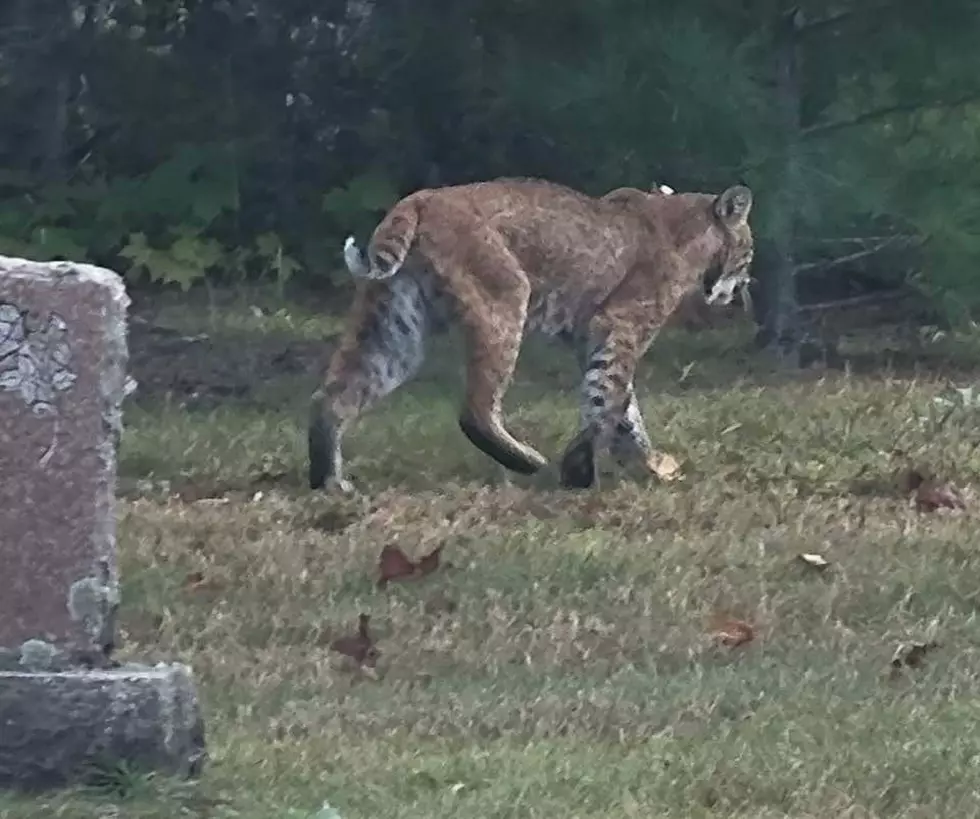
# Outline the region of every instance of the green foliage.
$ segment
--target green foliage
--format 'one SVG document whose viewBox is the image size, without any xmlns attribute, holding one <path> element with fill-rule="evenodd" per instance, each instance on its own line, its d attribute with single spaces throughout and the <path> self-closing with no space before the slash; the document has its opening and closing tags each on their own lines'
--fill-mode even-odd
<svg viewBox="0 0 980 819">
<path fill-rule="evenodd" d="M 510 175 L 540 175 L 594 192 L 662 180 L 678 189 L 714 190 L 742 180 L 757 190 L 757 233 L 771 238 L 793 224 L 802 263 L 819 240 L 887 233 L 913 234 L 925 249 L 917 283 L 939 303 L 958 303 L 968 314 L 980 306 L 980 288 L 969 273 L 976 265 L 977 114 L 963 102 L 980 96 L 980 52 L 974 44 L 980 11 L 974 1 L 806 0 L 800 41 L 799 106 L 803 131 L 793 134 L 778 116 L 775 30 L 788 5 L 780 0 L 698 0 L 688 5 L 640 0 L 571 0 L 558 6 L 538 0 L 421 0 L 353 8 L 360 4 L 256 0 L 246 15 L 239 4 L 177 0 L 119 0 L 111 5 L 22 4 L 17 19 L 0 18 L 0 252 L 47 258 L 79 258 L 120 266 L 129 276 L 187 287 L 207 276 L 215 279 L 272 278 L 282 287 L 299 276 L 322 276 L 340 265 L 339 247 L 348 233 L 365 237 L 396 198 L 420 187 Z"/>
<path fill-rule="evenodd" d="M 325 194 L 322 201 L 322 210 L 338 228 L 362 232 L 372 229 L 374 221 L 397 201 L 398 193 L 391 181 L 385 174 L 377 169 L 372 169 L 355 177 L 345 184 L 332 189 Z"/>
<path fill-rule="evenodd" d="M 281 294 L 284 287 L 301 268 L 298 261 L 286 253 L 279 236 L 270 232 L 259 234 L 255 241 L 255 253 L 247 255 L 238 264 L 247 263 L 250 255 L 259 259 L 267 269 L 272 270 Z"/>
<path fill-rule="evenodd" d="M 624 184 L 647 186 L 654 177 L 673 185 L 732 179 L 751 150 L 767 121 L 766 101 L 730 36 L 705 27 L 698 19 L 677 15 L 667 20 L 640 14 L 618 26 L 597 27 L 584 56 L 569 54 L 559 59 L 514 46 L 503 69 L 504 85 L 526 123 L 545 132 L 562 135 L 560 149 L 581 159 L 581 183 L 599 192 Z"/>
<path fill-rule="evenodd" d="M 131 234 L 128 243 L 119 251 L 119 255 L 131 262 L 134 270 L 147 272 L 151 280 L 166 283 L 176 283 L 186 290 L 197 280 L 201 278 L 224 257 L 224 253 L 220 245 L 214 240 L 204 239 L 190 232 L 182 231 L 166 249 L 157 249 L 148 244 L 145 234 L 141 232 Z"/>
<path fill-rule="evenodd" d="M 150 281 L 177 285 L 186 290 L 211 272 L 223 269 L 244 275 L 255 265 L 273 272 L 275 280 L 284 286 L 301 265 L 285 251 L 278 235 L 268 231 L 255 237 L 250 245 L 234 247 L 219 240 L 222 219 L 238 210 L 238 194 L 233 167 L 222 147 L 183 145 L 170 158 L 144 176 L 53 186 L 32 194 L 17 176 L 9 173 L 1 179 L 10 188 L 20 183 L 21 190 L 0 209 L 0 251 L 44 260 L 61 259 L 107 263 L 113 259 L 125 274 L 137 277 L 146 274 Z"/>
</svg>

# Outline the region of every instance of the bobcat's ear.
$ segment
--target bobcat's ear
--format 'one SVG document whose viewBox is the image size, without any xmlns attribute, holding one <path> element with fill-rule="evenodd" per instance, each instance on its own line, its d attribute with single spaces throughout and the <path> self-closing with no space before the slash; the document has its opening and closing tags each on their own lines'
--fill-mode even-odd
<svg viewBox="0 0 980 819">
<path fill-rule="evenodd" d="M 736 185 L 727 189 L 716 198 L 714 205 L 715 213 L 722 222 L 731 227 L 737 226 L 747 221 L 753 204 L 753 194 L 747 186 L 741 185 Z"/>
</svg>

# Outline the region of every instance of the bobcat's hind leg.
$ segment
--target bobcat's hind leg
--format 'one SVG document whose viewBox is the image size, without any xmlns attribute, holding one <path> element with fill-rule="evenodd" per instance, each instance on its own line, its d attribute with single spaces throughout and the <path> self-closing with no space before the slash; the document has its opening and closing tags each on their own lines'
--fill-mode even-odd
<svg viewBox="0 0 980 819">
<path fill-rule="evenodd" d="M 416 375 L 424 359 L 424 344 L 429 322 L 429 305 L 422 284 L 413 277 L 403 275 L 386 282 L 371 283 L 359 291 L 351 322 L 339 347 L 332 356 L 324 382 L 313 395 L 308 431 L 309 485 L 313 490 L 330 486 L 347 492 L 353 488 L 344 473 L 342 438 L 361 413 Z"/>
<path fill-rule="evenodd" d="M 466 397 L 459 421 L 461 430 L 471 443 L 509 470 L 523 474 L 533 474 L 547 463 L 547 459 L 533 448 L 515 439 L 506 429 L 502 416 L 502 402 L 513 376 L 522 342 L 531 290 L 527 276 L 509 250 L 493 237 L 484 236 L 453 256 L 441 254 L 439 246 L 422 247 L 436 274 L 444 283 L 444 290 L 455 297 L 459 319 L 464 329 L 467 346 Z M 484 274 L 487 278 L 481 279 L 469 272 Z"/>
<path fill-rule="evenodd" d="M 502 416 L 502 401 L 511 381 L 518 357 L 524 321 L 501 321 L 498 315 L 486 322 L 482 318 L 472 319 L 467 327 L 468 352 L 466 400 L 459 422 L 460 428 L 471 443 L 509 470 L 523 474 L 533 474 L 547 463 L 546 458 L 531 447 L 516 440 L 505 428 Z"/>
</svg>

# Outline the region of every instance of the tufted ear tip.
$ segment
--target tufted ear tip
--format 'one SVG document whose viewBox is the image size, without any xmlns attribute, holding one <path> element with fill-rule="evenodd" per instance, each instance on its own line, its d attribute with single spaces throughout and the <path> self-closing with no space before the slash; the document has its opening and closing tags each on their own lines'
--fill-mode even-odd
<svg viewBox="0 0 980 819">
<path fill-rule="evenodd" d="M 726 224 L 732 226 L 743 223 L 747 220 L 753 206 L 753 195 L 751 190 L 747 185 L 737 184 L 730 187 L 717 197 L 715 204 L 715 214 Z"/>
</svg>

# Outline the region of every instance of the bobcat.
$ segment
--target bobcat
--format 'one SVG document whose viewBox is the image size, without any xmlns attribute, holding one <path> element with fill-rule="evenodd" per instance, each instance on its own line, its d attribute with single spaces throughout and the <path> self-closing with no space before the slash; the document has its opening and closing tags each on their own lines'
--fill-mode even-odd
<svg viewBox="0 0 980 819">
<path fill-rule="evenodd" d="M 423 362 L 425 337 L 444 329 L 451 318 L 463 327 L 466 343 L 466 398 L 458 424 L 470 442 L 511 471 L 531 475 L 548 462 L 538 451 L 512 437 L 502 420 L 502 401 L 510 383 L 525 334 L 532 331 L 563 338 L 576 346 L 583 372 L 580 428 L 564 452 L 559 473 L 563 487 L 584 489 L 594 484 L 596 455 L 608 451 L 622 464 L 639 461 L 647 470 L 655 470 L 653 449 L 634 393 L 634 370 L 667 318 L 690 290 L 710 284 L 708 303 L 728 304 L 747 283 L 755 245 L 748 221 L 753 199 L 750 189 L 737 184 L 719 195 L 619 188 L 598 199 L 541 179 L 499 179 L 491 181 L 418 191 L 397 202 L 373 232 L 365 258 L 350 236 L 343 251 L 350 274 L 360 280 L 348 327 L 330 361 L 322 386 L 314 393 L 309 428 L 309 484 L 314 490 L 328 484 L 350 491 L 343 469 L 341 438 L 360 414 L 413 376 Z"/>
</svg>

